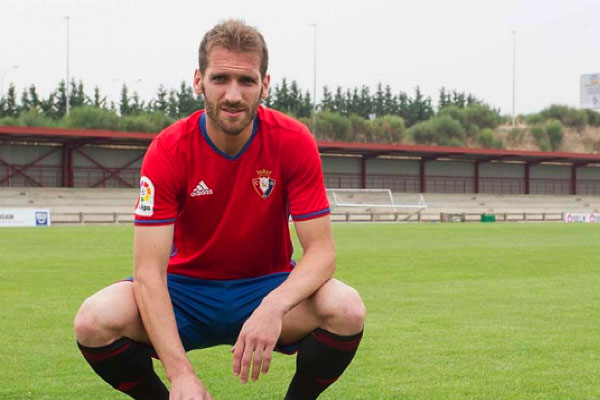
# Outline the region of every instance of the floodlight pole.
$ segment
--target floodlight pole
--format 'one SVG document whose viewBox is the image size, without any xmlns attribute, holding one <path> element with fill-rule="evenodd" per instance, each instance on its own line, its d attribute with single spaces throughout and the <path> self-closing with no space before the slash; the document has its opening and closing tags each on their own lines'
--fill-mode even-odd
<svg viewBox="0 0 600 400">
<path fill-rule="evenodd" d="M 511 32 L 513 36 L 513 76 L 512 97 L 512 125 L 514 128 L 515 124 L 515 98 L 516 76 L 516 32 L 515 30 L 511 31 Z"/>
<path fill-rule="evenodd" d="M 68 16 L 63 17 L 66 21 L 66 112 L 65 116 L 69 114 L 70 104 L 70 95 L 69 82 L 70 78 L 69 69 L 69 27 L 70 17 Z"/>
<path fill-rule="evenodd" d="M 19 68 L 19 65 L 13 65 L 13 66 L 4 71 L 0 76 L 0 99 L 3 99 L 4 97 L 4 78 L 7 73 L 15 69 Z"/>
<path fill-rule="evenodd" d="M 317 69 L 317 24 L 311 24 L 310 26 L 314 28 L 314 42 L 313 51 L 314 49 L 313 59 L 314 63 L 313 68 L 313 133 L 316 137 L 317 132 L 316 119 L 316 101 L 317 92 L 316 94 L 317 87 L 316 83 Z"/>
</svg>

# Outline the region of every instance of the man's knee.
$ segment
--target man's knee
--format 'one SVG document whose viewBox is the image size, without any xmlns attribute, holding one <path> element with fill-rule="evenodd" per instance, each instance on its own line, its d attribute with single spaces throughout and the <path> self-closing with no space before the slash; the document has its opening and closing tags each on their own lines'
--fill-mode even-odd
<svg viewBox="0 0 600 400">
<path fill-rule="evenodd" d="M 75 336 L 81 344 L 93 347 L 106 345 L 128 333 L 133 339 L 140 340 L 144 339 L 139 331 L 143 330 L 131 288 L 124 284 L 119 286 L 105 288 L 84 301 L 75 318 L 74 324 Z"/>
<path fill-rule="evenodd" d="M 352 334 L 360 332 L 364 326 L 366 311 L 365 306 L 358 292 L 352 287 L 342 284 L 337 287 L 328 295 L 332 298 L 327 299 L 325 328 L 339 334 Z"/>
<path fill-rule="evenodd" d="M 93 336 L 97 330 L 97 324 L 89 306 L 87 304 L 90 299 L 88 297 L 84 302 L 78 311 L 75 317 L 74 324 L 74 329 L 77 340 L 81 342 Z"/>
<path fill-rule="evenodd" d="M 102 304 L 102 300 L 92 296 L 84 301 L 76 315 L 74 322 L 74 327 L 76 339 L 82 344 L 92 347 L 107 345 L 113 338 L 111 333 L 116 333 L 117 327 L 114 322 L 108 321 L 109 314 L 106 313 L 106 309 Z"/>
<path fill-rule="evenodd" d="M 347 288 L 342 299 L 341 316 L 346 322 L 347 326 L 353 328 L 353 330 L 359 331 L 363 329 L 366 312 L 365 306 L 358 292 L 353 287 L 347 287 Z"/>
</svg>

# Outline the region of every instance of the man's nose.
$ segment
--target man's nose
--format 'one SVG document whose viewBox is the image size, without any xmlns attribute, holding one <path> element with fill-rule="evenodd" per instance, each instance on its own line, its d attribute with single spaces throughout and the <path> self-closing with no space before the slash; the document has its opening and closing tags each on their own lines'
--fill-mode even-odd
<svg viewBox="0 0 600 400">
<path fill-rule="evenodd" d="M 242 100 L 241 88 L 239 84 L 234 80 L 233 79 L 227 87 L 225 94 L 225 101 L 234 103 L 241 102 Z"/>
</svg>

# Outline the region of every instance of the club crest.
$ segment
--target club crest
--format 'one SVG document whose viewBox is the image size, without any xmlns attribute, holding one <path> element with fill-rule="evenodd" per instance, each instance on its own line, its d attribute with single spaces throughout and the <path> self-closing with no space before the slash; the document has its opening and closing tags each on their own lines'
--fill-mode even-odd
<svg viewBox="0 0 600 400">
<path fill-rule="evenodd" d="M 258 178 L 253 178 L 252 183 L 254 188 L 257 193 L 263 200 L 268 198 L 272 192 L 276 182 L 274 179 L 270 178 L 271 171 L 265 169 L 261 169 L 256 171 L 258 175 Z"/>
</svg>

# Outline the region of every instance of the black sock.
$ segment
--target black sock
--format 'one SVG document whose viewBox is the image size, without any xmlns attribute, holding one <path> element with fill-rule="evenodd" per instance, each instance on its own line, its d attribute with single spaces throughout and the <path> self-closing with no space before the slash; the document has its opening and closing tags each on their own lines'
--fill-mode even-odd
<svg viewBox="0 0 600 400">
<path fill-rule="evenodd" d="M 113 387 L 135 399 L 142 400 L 150 399 L 157 400 L 168 400 L 169 393 L 165 385 L 154 371 L 151 358 L 152 348 L 124 337 L 106 346 L 92 348 L 77 344 L 84 357 L 99 376 Z"/>
<path fill-rule="evenodd" d="M 314 399 L 329 386 L 336 381 L 350 363 L 354 356 L 362 337 L 362 332 L 351 336 L 340 336 L 322 329 L 316 329 L 300 343 L 297 359 L 297 365 L 296 372 L 290 384 L 285 400 L 310 400 Z"/>
</svg>

